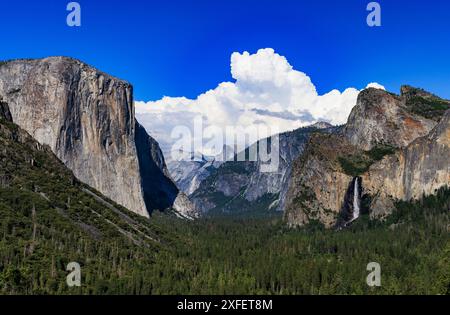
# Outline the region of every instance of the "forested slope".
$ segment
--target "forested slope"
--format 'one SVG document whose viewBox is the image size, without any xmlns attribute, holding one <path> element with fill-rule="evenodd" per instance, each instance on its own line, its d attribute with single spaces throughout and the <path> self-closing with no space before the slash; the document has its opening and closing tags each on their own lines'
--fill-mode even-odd
<svg viewBox="0 0 450 315">
<path fill-rule="evenodd" d="M 254 218 L 227 218 L 203 219 L 193 222 L 178 219 L 172 215 L 155 213 L 150 220 L 134 214 L 108 200 L 89 187 L 77 181 L 73 175 L 47 148 L 40 145 L 10 121 L 3 112 L 0 126 L 0 294 L 261 294 L 383 294 L 450 294 L 450 236 L 448 231 L 450 194 L 449 189 L 441 189 L 436 195 L 415 203 L 400 203 L 386 222 L 370 221 L 366 214 L 350 228 L 339 231 L 326 230 L 319 224 L 313 222 L 301 229 L 287 229 L 279 216 Z M 366 285 L 366 265 L 372 261 L 380 263 L 382 270 L 382 287 L 371 288 Z M 69 288 L 66 284 L 66 265 L 73 261 L 80 263 L 82 276 L 81 287 Z"/>
</svg>

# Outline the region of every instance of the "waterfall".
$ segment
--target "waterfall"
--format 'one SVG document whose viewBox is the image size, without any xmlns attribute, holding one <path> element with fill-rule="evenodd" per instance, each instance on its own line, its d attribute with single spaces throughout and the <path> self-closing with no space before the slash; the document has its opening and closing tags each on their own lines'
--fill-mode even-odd
<svg viewBox="0 0 450 315">
<path fill-rule="evenodd" d="M 357 176 L 355 179 L 354 188 L 353 207 L 353 216 L 352 221 L 357 220 L 360 215 L 360 203 L 359 184 L 359 179 Z"/>
</svg>

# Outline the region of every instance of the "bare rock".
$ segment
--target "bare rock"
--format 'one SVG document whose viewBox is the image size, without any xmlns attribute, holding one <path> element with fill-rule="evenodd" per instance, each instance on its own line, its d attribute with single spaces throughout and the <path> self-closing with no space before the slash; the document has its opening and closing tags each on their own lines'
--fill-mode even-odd
<svg viewBox="0 0 450 315">
<path fill-rule="evenodd" d="M 302 226 L 314 220 L 321 222 L 327 227 L 331 227 L 336 224 L 340 210 L 343 204 L 349 183 L 352 181 L 352 177 L 344 173 L 338 160 L 338 156 L 351 154 L 357 150 L 343 138 L 338 135 L 330 134 L 316 134 L 312 136 L 304 154 L 294 162 L 289 190 L 286 198 L 285 219 L 290 226 Z"/>
<path fill-rule="evenodd" d="M 407 147 L 398 151 L 395 155 L 385 157 L 382 161 L 375 163 L 363 177 L 364 186 L 366 191 L 375 197 L 372 205 L 372 217 L 382 218 L 392 212 L 393 204 L 393 200 L 401 200 L 406 201 L 419 199 L 423 196 L 435 194 L 439 188 L 450 185 L 450 109 L 444 116 L 441 121 L 432 131 L 429 135 L 417 139 Z"/>
<path fill-rule="evenodd" d="M 48 145 L 52 150 L 74 173 L 77 178 L 96 189 L 116 202 L 141 215 L 146 216 L 153 210 L 172 206 L 178 194 L 178 190 L 169 177 L 158 144 L 135 122 L 133 99 L 133 88 L 129 83 L 106 74 L 74 59 L 62 57 L 53 57 L 40 60 L 24 60 L 10 61 L 0 67 L 0 93 L 9 104 L 13 121 L 29 133 L 42 144 Z M 135 143 L 145 143 L 145 147 L 138 148 Z M 156 191 L 151 191 L 156 185 L 160 185 Z M 151 161 L 151 166 L 144 164 Z"/>
<path fill-rule="evenodd" d="M 404 86 L 400 96 L 377 89 L 368 89 L 360 93 L 357 104 L 350 115 L 347 124 L 338 135 L 317 135 L 311 138 L 303 155 L 294 161 L 285 210 L 285 218 L 290 226 L 300 226 L 317 219 L 328 227 L 334 226 L 345 209 L 346 205 L 345 197 L 356 177 L 361 179 L 361 194 L 370 201 L 368 207 L 372 218 L 384 218 L 394 210 L 395 201 L 400 200 L 408 201 L 435 194 L 439 188 L 450 185 L 450 148 L 450 117 L 449 102 L 422 90 Z M 390 149 L 383 153 L 379 148 L 384 146 Z"/>
<path fill-rule="evenodd" d="M 353 108 L 343 132 L 345 137 L 354 145 L 363 150 L 370 150 L 377 144 L 381 143 L 397 147 L 405 147 L 417 138 L 428 134 L 436 124 L 436 121 L 415 114 L 408 109 L 406 105 L 406 100 L 404 97 L 395 95 L 379 89 L 370 88 L 361 92 L 358 98 L 357 105 Z"/>
</svg>

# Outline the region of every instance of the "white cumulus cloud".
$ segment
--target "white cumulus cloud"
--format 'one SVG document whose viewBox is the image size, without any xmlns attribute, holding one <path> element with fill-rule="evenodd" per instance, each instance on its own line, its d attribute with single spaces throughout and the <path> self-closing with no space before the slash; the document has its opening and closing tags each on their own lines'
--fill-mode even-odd
<svg viewBox="0 0 450 315">
<path fill-rule="evenodd" d="M 271 48 L 257 50 L 255 54 L 234 52 L 231 57 L 231 73 L 235 82 L 225 82 L 193 99 L 182 97 L 165 97 L 156 101 L 144 102 L 136 101 L 136 115 L 138 120 L 156 140 L 160 142 L 163 150 L 167 152 L 176 140 L 171 138 L 171 132 L 177 126 L 182 125 L 192 129 L 194 118 L 199 115 L 203 117 L 205 126 L 215 126 L 224 130 L 227 126 L 249 126 L 263 124 L 271 127 L 278 132 L 290 131 L 320 121 L 326 121 L 335 125 L 345 123 L 350 112 L 356 102 L 359 91 L 355 88 L 349 88 L 343 91 L 333 90 L 323 95 L 318 94 L 315 87 L 310 78 L 304 73 L 293 69 L 285 57 L 278 54 Z M 371 83 L 370 87 L 385 88 L 376 83 Z M 259 135 L 263 137 L 269 135 Z"/>
<path fill-rule="evenodd" d="M 377 83 L 369 83 L 366 88 L 374 88 L 378 89 L 385 90 L 385 87 Z"/>
</svg>

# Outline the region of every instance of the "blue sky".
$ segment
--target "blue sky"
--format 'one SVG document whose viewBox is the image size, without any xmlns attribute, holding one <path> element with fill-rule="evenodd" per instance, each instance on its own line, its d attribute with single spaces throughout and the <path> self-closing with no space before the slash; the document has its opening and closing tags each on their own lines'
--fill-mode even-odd
<svg viewBox="0 0 450 315">
<path fill-rule="evenodd" d="M 184 96 L 193 98 L 207 90 L 215 88 L 218 83 L 232 80 L 230 72 L 230 57 L 233 52 L 249 51 L 254 54 L 258 49 L 270 47 L 286 58 L 294 68 L 309 75 L 321 95 L 335 88 L 342 90 L 348 87 L 363 88 L 370 82 L 377 81 L 390 90 L 397 92 L 401 84 L 406 83 L 422 87 L 450 99 L 450 25 L 450 2 L 442 0 L 387 0 L 379 1 L 382 7 L 382 28 L 369 28 L 365 22 L 367 0 L 328 0 L 324 1 L 282 0 L 171 0 L 157 1 L 81 0 L 82 12 L 82 27 L 70 29 L 65 22 L 67 13 L 65 7 L 69 1 L 42 0 L 37 1 L 5 1 L 0 12 L 1 42 L 0 59 L 27 58 L 61 55 L 76 57 L 102 70 L 127 80 L 135 85 L 135 98 L 139 100 L 156 100 L 164 96 Z"/>
</svg>

